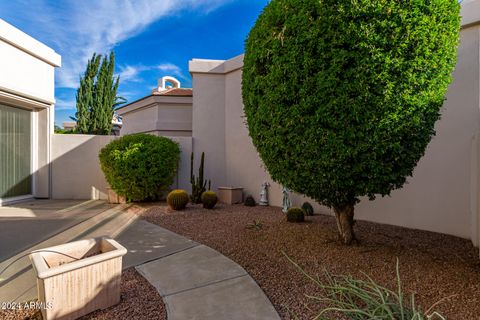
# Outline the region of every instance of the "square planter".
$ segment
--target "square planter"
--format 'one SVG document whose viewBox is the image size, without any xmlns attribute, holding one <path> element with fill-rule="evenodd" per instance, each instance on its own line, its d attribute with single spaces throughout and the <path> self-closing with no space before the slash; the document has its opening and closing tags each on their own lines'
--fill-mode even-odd
<svg viewBox="0 0 480 320">
<path fill-rule="evenodd" d="M 116 192 L 111 188 L 107 188 L 108 196 L 108 202 L 112 204 L 125 204 L 126 202 L 126 201 L 125 197 L 120 196 L 116 194 Z"/>
<path fill-rule="evenodd" d="M 220 202 L 227 204 L 233 204 L 242 203 L 243 201 L 243 188 L 241 187 L 218 187 L 218 198 Z"/>
<path fill-rule="evenodd" d="M 120 289 L 122 266 L 122 257 L 127 253 L 126 249 L 114 240 L 107 238 L 96 238 L 78 241 L 34 251 L 30 255 L 34 271 L 37 277 L 38 301 L 49 307 L 42 309 L 43 320 L 57 319 L 68 320 L 77 318 L 99 309 L 104 309 L 120 302 Z"/>
</svg>

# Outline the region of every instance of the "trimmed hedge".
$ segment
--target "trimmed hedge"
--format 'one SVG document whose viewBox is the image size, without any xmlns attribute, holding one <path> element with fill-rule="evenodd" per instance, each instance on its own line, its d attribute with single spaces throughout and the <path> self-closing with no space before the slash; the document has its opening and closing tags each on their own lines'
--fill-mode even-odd
<svg viewBox="0 0 480 320">
<path fill-rule="evenodd" d="M 124 196 L 130 201 L 154 200 L 159 198 L 162 192 L 166 190 L 173 182 L 177 170 L 180 153 L 179 145 L 175 142 L 165 137 L 159 137 L 147 134 L 134 134 L 124 136 L 111 142 L 101 150 L 99 156 L 102 169 L 108 182 L 113 190 L 120 196 Z"/>
<path fill-rule="evenodd" d="M 273 179 L 292 190 L 306 195 L 327 206 L 342 209 L 346 206 L 354 206 L 362 195 L 374 199 L 376 195 L 387 195 L 394 189 L 401 188 L 421 157 L 435 132 L 434 125 L 440 116 L 440 112 L 456 61 L 456 52 L 459 36 L 459 5 L 457 0 L 406 1 L 346 0 L 272 0 L 257 20 L 246 41 L 242 84 L 244 108 L 251 137 L 258 152 Z"/>
</svg>

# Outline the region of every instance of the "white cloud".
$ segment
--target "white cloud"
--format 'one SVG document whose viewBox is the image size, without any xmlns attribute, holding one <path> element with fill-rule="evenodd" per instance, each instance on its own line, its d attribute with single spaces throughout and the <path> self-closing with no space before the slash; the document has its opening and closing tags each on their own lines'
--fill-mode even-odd
<svg viewBox="0 0 480 320">
<path fill-rule="evenodd" d="M 55 110 L 75 110 L 76 108 L 76 100 L 66 100 L 57 98 L 56 101 L 55 106 Z"/>
<path fill-rule="evenodd" d="M 177 76 L 185 80 L 189 79 L 182 73 L 182 72 L 181 68 L 176 65 L 169 63 L 165 63 L 157 66 L 156 67 L 158 70 L 169 73 L 172 75 Z"/>
<path fill-rule="evenodd" d="M 134 82 L 138 82 L 141 80 L 139 76 L 141 72 L 142 72 L 149 69 L 148 67 L 143 66 L 139 66 L 125 65 L 127 66 L 120 67 L 120 71 L 118 75 L 122 81 L 122 82 L 129 81 Z"/>
<path fill-rule="evenodd" d="M 141 82 L 141 73 L 149 71 L 153 71 L 157 70 L 163 72 L 165 75 L 176 76 L 187 81 L 188 79 L 183 73 L 180 67 L 174 64 L 170 63 L 162 63 L 162 64 L 150 66 L 140 65 L 127 65 L 119 67 L 120 71 L 118 74 L 122 82 L 130 81 L 131 82 Z"/>
<path fill-rule="evenodd" d="M 55 44 L 57 49 L 62 56 L 62 68 L 57 71 L 57 86 L 65 88 L 77 88 L 79 75 L 83 72 L 86 62 L 94 52 L 101 53 L 107 53 L 117 44 L 139 34 L 152 23 L 168 16 L 175 15 L 184 10 L 194 10 L 207 13 L 232 0 L 162 0 L 158 1 L 144 0 L 116 0 L 94 1 L 79 1 L 75 0 L 51 2 L 41 0 L 22 2 L 12 5 L 19 13 L 22 6 L 27 6 L 29 10 L 22 10 L 23 21 L 42 34 L 42 38 L 46 39 Z M 142 70 L 128 69 L 123 69 L 125 78 L 135 79 L 135 75 Z M 161 71 L 163 67 L 181 77 L 181 71 L 175 69 L 168 64 L 158 66 Z M 0 5 L 0 11 L 4 11 L 3 5 Z"/>
</svg>

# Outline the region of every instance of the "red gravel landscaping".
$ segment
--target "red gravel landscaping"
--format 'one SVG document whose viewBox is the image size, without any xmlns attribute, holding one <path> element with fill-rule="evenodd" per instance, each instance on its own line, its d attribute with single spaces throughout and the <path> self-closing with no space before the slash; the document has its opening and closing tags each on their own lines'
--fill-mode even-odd
<svg viewBox="0 0 480 320">
<path fill-rule="evenodd" d="M 89 314 L 79 319 L 82 320 L 91 320 L 95 319 L 102 320 L 122 319 L 135 320 L 149 320 L 154 319 L 163 320 L 167 319 L 165 306 L 160 296 L 152 285 L 132 268 L 123 272 L 121 286 L 121 302 L 114 306 L 104 310 L 100 310 Z M 30 310 L 18 310 L 14 311 L 0 310 L 0 319 L 11 320 L 27 319 L 32 320 L 42 320 L 41 313 Z"/>
<path fill-rule="evenodd" d="M 205 210 L 199 205 L 187 207 L 184 211 L 171 211 L 164 203 L 140 204 L 145 210 L 136 212 L 146 220 L 216 249 L 244 267 L 263 289 L 283 319 L 291 319 L 290 311 L 301 319 L 312 318 L 321 307 L 306 298 L 305 294 L 319 294 L 318 290 L 285 258 L 282 251 L 304 268 L 310 274 L 320 273 L 325 269 L 334 274 L 347 274 L 361 278 L 363 270 L 380 284 L 395 289 L 395 265 L 398 257 L 404 290 L 409 293 L 415 292 L 417 305 L 422 305 L 423 311 L 442 298 L 451 297 L 437 306 L 437 310 L 450 319 L 480 319 L 480 262 L 478 258 L 478 250 L 473 247 L 470 241 L 447 235 L 361 221 L 355 225 L 360 244 L 348 247 L 341 245 L 337 240 L 335 219 L 331 216 L 319 215 L 306 218 L 306 222 L 298 224 L 288 223 L 278 207 L 254 207 L 219 205 L 215 210 Z M 247 228 L 255 220 L 261 224 L 262 228 Z"/>
</svg>

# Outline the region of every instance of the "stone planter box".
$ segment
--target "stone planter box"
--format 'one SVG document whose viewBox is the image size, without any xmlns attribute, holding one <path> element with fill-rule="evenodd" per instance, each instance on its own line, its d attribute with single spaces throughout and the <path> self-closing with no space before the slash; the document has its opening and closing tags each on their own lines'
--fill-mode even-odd
<svg viewBox="0 0 480 320">
<path fill-rule="evenodd" d="M 112 204 L 125 204 L 126 202 L 126 201 L 125 197 L 120 196 L 116 194 L 116 192 L 111 188 L 107 188 L 108 196 L 108 202 Z"/>
<path fill-rule="evenodd" d="M 233 204 L 242 203 L 243 201 L 243 188 L 239 187 L 218 187 L 218 198 L 220 202 L 227 204 Z"/>
<path fill-rule="evenodd" d="M 126 249 L 117 242 L 108 238 L 97 238 L 78 241 L 34 251 L 29 255 L 37 278 L 38 301 L 48 308 L 42 308 L 42 315 L 44 320 L 57 319 L 68 320 L 77 318 L 99 309 L 104 309 L 120 302 L 120 290 L 122 266 L 122 257 L 127 253 Z"/>
</svg>

